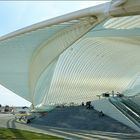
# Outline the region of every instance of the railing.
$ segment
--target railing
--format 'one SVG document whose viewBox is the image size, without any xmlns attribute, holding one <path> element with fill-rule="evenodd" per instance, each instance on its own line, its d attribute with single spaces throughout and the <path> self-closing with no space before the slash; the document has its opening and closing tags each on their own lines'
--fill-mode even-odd
<svg viewBox="0 0 140 140">
<path fill-rule="evenodd" d="M 131 100 L 124 97 L 122 99 L 121 97 L 121 102 L 127 106 L 138 115 L 140 116 L 140 106 L 135 103 Z"/>
<path fill-rule="evenodd" d="M 111 97 L 113 98 L 109 98 L 109 101 L 119 110 L 130 120 L 136 125 L 139 127 L 140 127 L 140 119 L 139 115 L 130 108 L 121 102 L 121 100 L 117 97 Z"/>
</svg>

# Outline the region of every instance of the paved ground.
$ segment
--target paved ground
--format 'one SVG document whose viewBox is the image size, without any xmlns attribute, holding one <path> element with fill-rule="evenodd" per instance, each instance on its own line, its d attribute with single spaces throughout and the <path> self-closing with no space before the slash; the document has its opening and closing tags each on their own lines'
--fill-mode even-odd
<svg viewBox="0 0 140 140">
<path fill-rule="evenodd" d="M 86 107 L 78 106 L 74 107 L 72 107 L 58 108 L 55 109 L 51 112 L 49 112 L 43 116 L 35 120 L 33 123 L 36 124 L 48 126 L 56 127 L 73 129 L 86 130 L 93 130 L 111 132 L 128 133 L 132 133 L 136 132 L 127 126 L 107 116 L 99 117 L 99 112 L 96 112 L 98 111 L 91 109 L 93 110 L 86 109 Z"/>
<path fill-rule="evenodd" d="M 14 117 L 14 115 L 8 114 L 0 114 L 0 127 L 9 128 L 14 128 L 26 130 L 43 133 L 50 134 L 57 136 L 62 137 L 69 139 L 76 140 L 121 140 L 125 139 L 134 140 L 140 140 L 140 134 L 136 133 L 124 134 L 126 133 L 113 133 L 100 131 L 90 130 L 71 129 L 67 128 L 62 128 L 50 126 L 43 125 L 38 123 L 38 124 L 34 122 L 27 125 L 28 124 L 23 124 L 15 122 Z M 59 116 L 55 116 L 55 118 L 57 117 Z"/>
</svg>

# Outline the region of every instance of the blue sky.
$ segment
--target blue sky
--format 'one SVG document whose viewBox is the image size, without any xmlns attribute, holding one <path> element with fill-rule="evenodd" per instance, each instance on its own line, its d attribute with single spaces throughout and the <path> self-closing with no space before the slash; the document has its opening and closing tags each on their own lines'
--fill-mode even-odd
<svg viewBox="0 0 140 140">
<path fill-rule="evenodd" d="M 0 32 L 0 36 L 2 36 L 11 32 L 35 23 L 48 19 L 62 15 L 68 13 L 75 11 L 92 6 L 102 3 L 106 2 L 106 0 L 100 1 L 102 0 L 94 1 L 96 0 L 92 1 L 0 1 L 0 28 L 1 26 Z M 30 103 L 29 102 L 16 95 L 10 91 L 1 86 L 0 87 L 0 104 L 4 105 L 8 104 L 9 105 L 17 105 L 21 106 L 28 105 L 29 107 Z"/>
</svg>

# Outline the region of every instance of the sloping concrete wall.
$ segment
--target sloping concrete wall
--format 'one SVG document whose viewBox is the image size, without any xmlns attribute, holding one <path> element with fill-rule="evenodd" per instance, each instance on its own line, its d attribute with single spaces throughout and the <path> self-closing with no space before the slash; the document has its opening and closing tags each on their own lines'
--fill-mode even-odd
<svg viewBox="0 0 140 140">
<path fill-rule="evenodd" d="M 120 111 L 111 103 L 109 102 L 108 98 L 104 98 L 102 99 L 93 101 L 95 102 L 90 103 L 94 106 L 95 110 L 101 111 L 108 116 L 109 116 L 128 126 L 137 131 L 140 132 L 140 128 L 138 127 L 130 120 Z"/>
</svg>

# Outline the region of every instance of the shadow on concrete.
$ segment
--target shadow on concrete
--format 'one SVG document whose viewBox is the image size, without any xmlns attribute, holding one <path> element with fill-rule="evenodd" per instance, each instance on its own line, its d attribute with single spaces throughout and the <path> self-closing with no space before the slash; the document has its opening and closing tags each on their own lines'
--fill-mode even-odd
<svg viewBox="0 0 140 140">
<path fill-rule="evenodd" d="M 129 140 L 136 139 L 140 139 L 140 134 L 138 133 L 134 130 L 115 120 L 107 116 L 100 117 L 98 112 L 95 110 L 94 109 L 90 110 L 80 106 L 81 107 L 74 107 L 56 108 L 56 109 L 52 111 L 47 113 L 41 117 L 36 119 L 29 124 L 32 127 L 38 128 L 44 130 L 52 132 L 56 132 L 58 134 L 64 135 L 64 132 L 67 137 L 71 135 L 67 135 L 66 133 L 78 134 L 89 137 L 94 139 L 103 140 L 114 139 L 112 138 L 119 139 L 131 139 Z M 53 129 L 55 131 L 52 131 L 52 127 Z"/>
<path fill-rule="evenodd" d="M 82 130 L 92 130 L 109 132 L 128 133 L 136 133 L 136 131 L 117 121 L 107 116 L 100 117 L 98 112 L 97 111 L 93 109 L 91 110 L 87 109 L 84 107 L 78 106 L 80 107 L 75 107 L 57 108 L 52 111 L 47 113 L 47 115 L 43 115 L 43 116 L 33 121 L 32 124 L 36 124 L 44 126 L 56 127 L 63 128 L 75 129 Z"/>
</svg>

